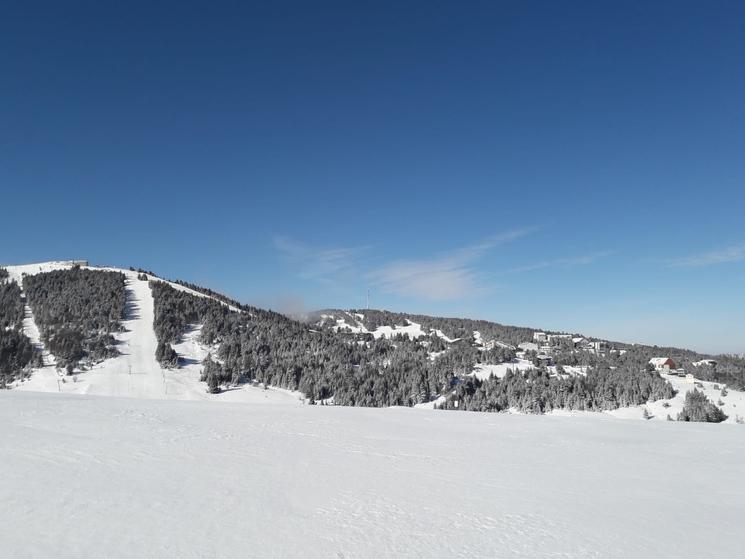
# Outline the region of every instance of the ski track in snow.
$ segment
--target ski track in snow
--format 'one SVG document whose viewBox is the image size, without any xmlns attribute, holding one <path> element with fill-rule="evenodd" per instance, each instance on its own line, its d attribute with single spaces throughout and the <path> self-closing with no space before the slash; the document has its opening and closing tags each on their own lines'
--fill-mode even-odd
<svg viewBox="0 0 745 559">
<path fill-rule="evenodd" d="M 0 394 L 0 523 L 0 548 L 6 557 L 67 559 L 82 557 L 207 558 L 284 557 L 377 559 L 407 557 L 632 559 L 698 557 L 738 558 L 742 549 L 741 525 L 745 511 L 745 486 L 741 483 L 745 444 L 740 426 L 614 420 L 607 416 L 570 418 L 454 412 L 277 405 L 254 406 L 5 391 Z"/>
</svg>

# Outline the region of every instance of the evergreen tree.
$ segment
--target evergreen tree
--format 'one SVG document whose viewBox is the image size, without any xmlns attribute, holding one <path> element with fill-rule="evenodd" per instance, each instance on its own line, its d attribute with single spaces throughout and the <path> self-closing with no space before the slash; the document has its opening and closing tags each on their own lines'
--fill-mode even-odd
<svg viewBox="0 0 745 559">
<path fill-rule="evenodd" d="M 693 390 L 687 393 L 682 411 L 678 416 L 678 421 L 712 422 L 717 423 L 727 420 L 727 416 L 708 399 L 703 392 L 701 392 L 694 388 Z"/>
</svg>

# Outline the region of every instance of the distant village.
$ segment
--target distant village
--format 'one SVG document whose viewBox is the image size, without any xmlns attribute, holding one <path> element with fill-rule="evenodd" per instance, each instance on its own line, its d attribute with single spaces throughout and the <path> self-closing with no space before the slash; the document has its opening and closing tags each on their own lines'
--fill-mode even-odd
<svg viewBox="0 0 745 559">
<path fill-rule="evenodd" d="M 617 353 L 622 356 L 628 350 L 612 348 L 606 341 L 589 339 L 581 336 L 575 336 L 571 334 L 550 334 L 543 332 L 534 332 L 533 341 L 521 343 L 516 348 L 516 357 L 523 359 L 531 357 L 540 365 L 552 366 L 554 354 L 565 350 L 583 351 L 604 357 L 607 353 Z M 682 377 L 691 383 L 695 382 L 694 375 L 679 367 L 672 358 L 665 356 L 651 358 L 648 364 L 650 368 L 660 373 Z M 717 361 L 713 359 L 705 359 L 693 363 L 694 367 L 705 365 L 716 367 Z"/>
<path fill-rule="evenodd" d="M 525 342 L 518 345 L 516 354 L 517 358 L 525 358 L 530 354 L 536 354 L 535 359 L 539 364 L 553 365 L 553 355 L 558 352 L 567 350 L 584 351 L 598 355 L 604 355 L 609 352 L 614 353 L 624 354 L 627 350 L 610 348 L 607 342 L 600 340 L 593 340 L 580 336 L 575 336 L 571 334 L 548 334 L 544 332 L 534 332 L 533 342 Z"/>
</svg>

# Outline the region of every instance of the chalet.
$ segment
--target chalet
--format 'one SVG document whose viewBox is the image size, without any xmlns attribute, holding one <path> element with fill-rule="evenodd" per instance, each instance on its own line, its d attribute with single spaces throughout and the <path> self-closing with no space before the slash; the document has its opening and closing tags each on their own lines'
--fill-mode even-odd
<svg viewBox="0 0 745 559">
<path fill-rule="evenodd" d="M 656 371 L 663 372 L 668 372 L 677 369 L 675 362 L 669 357 L 657 357 L 650 359 L 649 363 L 654 367 Z"/>
<path fill-rule="evenodd" d="M 518 345 L 518 348 L 524 352 L 533 351 L 537 352 L 539 348 L 537 344 L 535 343 L 529 342 L 525 342 Z"/>
</svg>

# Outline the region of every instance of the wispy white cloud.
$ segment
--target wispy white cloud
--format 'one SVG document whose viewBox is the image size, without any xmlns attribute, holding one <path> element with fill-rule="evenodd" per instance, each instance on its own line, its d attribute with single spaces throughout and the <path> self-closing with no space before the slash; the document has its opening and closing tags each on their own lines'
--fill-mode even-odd
<svg viewBox="0 0 745 559">
<path fill-rule="evenodd" d="M 584 255 L 541 261 L 509 269 L 505 273 L 510 274 L 528 272 L 548 268 L 566 268 L 575 266 L 588 265 L 613 254 L 611 251 L 600 251 Z"/>
<path fill-rule="evenodd" d="M 322 248 L 312 247 L 283 236 L 276 236 L 274 240 L 274 246 L 279 252 L 281 259 L 288 265 L 295 269 L 301 278 L 326 283 L 331 283 L 335 280 L 353 273 L 356 266 L 357 258 L 369 247 L 344 247 Z"/>
<path fill-rule="evenodd" d="M 497 246 L 516 240 L 530 233 L 532 229 L 519 229 L 492 236 L 474 244 L 450 252 L 432 259 L 400 260 L 388 263 L 368 274 L 369 280 L 381 291 L 409 297 L 436 300 L 447 300 L 463 298 L 484 292 L 486 288 L 475 266 L 476 262 Z"/>
<path fill-rule="evenodd" d="M 692 255 L 670 261 L 669 265 L 673 267 L 703 267 L 720 264 L 736 262 L 745 260 L 745 242 L 720 250 Z"/>
</svg>

